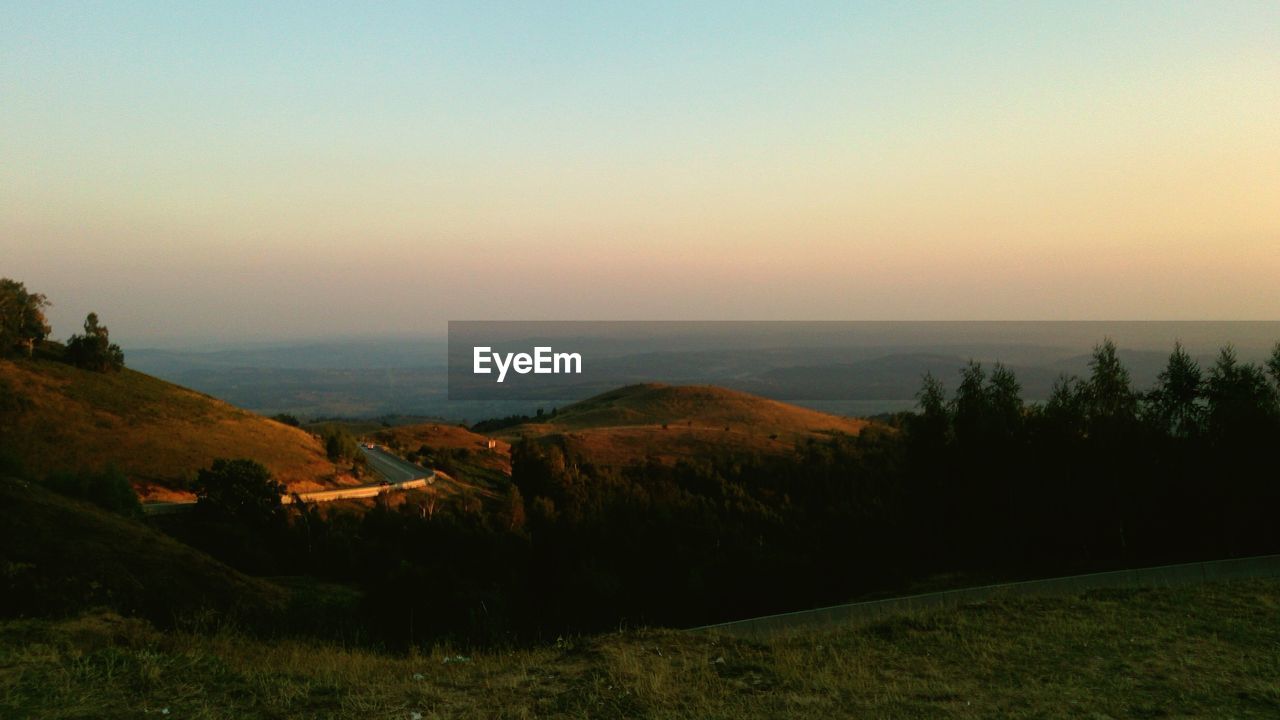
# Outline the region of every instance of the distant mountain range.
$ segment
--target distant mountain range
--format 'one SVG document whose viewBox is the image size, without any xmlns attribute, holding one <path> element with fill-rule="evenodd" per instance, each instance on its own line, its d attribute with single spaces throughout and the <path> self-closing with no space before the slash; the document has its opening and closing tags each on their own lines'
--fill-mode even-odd
<svg viewBox="0 0 1280 720">
<path fill-rule="evenodd" d="M 1015 371 L 1028 401 L 1044 400 L 1059 376 L 1087 374 L 1091 347 L 1106 337 L 1115 337 L 1137 389 L 1151 387 L 1178 338 L 1203 365 L 1210 365 L 1222 344 L 1234 342 L 1243 360 L 1261 361 L 1280 334 L 1280 323 L 852 323 L 853 331 L 830 332 L 826 323 L 781 323 L 765 332 L 748 323 L 746 332 L 735 335 L 722 324 L 711 324 L 705 337 L 687 332 L 678 336 L 595 337 L 579 332 L 571 341 L 588 356 L 592 372 L 582 379 L 566 378 L 561 384 L 513 389 L 509 384 L 488 388 L 480 400 L 450 401 L 447 346 L 442 339 L 349 340 L 191 351 L 131 349 L 126 352 L 130 366 L 261 413 L 289 412 L 304 418 L 408 415 L 470 422 L 561 406 L 625 385 L 641 383 L 713 384 L 839 414 L 865 416 L 911 408 L 925 372 L 954 388 L 960 371 L 971 358 L 989 366 L 998 360 Z M 523 343 L 554 341 L 543 337 L 528 337 Z"/>
</svg>

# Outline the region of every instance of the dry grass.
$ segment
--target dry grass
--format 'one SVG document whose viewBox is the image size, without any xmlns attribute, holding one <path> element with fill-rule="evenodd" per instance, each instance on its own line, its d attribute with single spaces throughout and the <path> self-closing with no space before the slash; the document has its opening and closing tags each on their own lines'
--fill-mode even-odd
<svg viewBox="0 0 1280 720">
<path fill-rule="evenodd" d="M 840 432 L 856 435 L 867 423 L 863 420 L 840 417 L 716 386 L 670 386 L 659 383 L 624 387 L 568 406 L 559 410 L 556 416 L 539 425 L 527 425 L 522 427 L 543 427 L 560 431 L 568 431 L 604 427 L 646 426 L 666 424 L 713 428 L 751 426 L 763 433 L 821 433 Z"/>
<path fill-rule="evenodd" d="M 184 497 L 183 484 L 218 457 L 251 458 L 265 464 L 277 478 L 296 491 L 314 490 L 342 483 L 318 441 L 308 433 L 244 411 L 210 397 L 127 369 L 109 374 L 87 372 L 52 360 L 0 360 L 0 390 L 9 396 L 0 406 L 0 449 L 18 458 L 30 475 L 39 476 L 57 470 L 99 469 L 111 463 L 125 472 L 146 499 L 164 500 Z"/>
<path fill-rule="evenodd" d="M 19 718 L 134 717 L 168 708 L 172 718 L 687 718 L 868 717 L 975 718 L 998 717 L 1280 717 L 1280 581 L 1255 581 L 1160 591 L 1110 591 L 1065 598 L 1004 600 L 754 643 L 707 635 L 647 629 L 569 641 L 527 650 L 474 653 L 447 648 L 405 656 L 294 641 L 256 641 L 228 631 L 211 636 L 156 633 L 143 624 L 102 615 L 63 623 L 17 621 L 0 624 L 0 716 Z"/>
<path fill-rule="evenodd" d="M 472 454 L 468 460 L 469 464 L 507 476 L 511 475 L 510 445 L 507 441 L 494 438 L 497 445 L 491 450 L 486 446 L 490 436 L 478 434 L 458 425 L 434 422 L 383 428 L 371 434 L 378 442 L 399 446 L 411 451 L 425 445 L 435 449 L 469 450 Z"/>
<path fill-rule="evenodd" d="M 670 464 L 678 460 L 723 455 L 783 455 L 793 451 L 797 440 L 808 436 L 803 433 L 778 434 L 762 432 L 750 425 L 742 425 L 727 431 L 722 427 L 694 427 L 675 425 L 666 427 L 650 426 L 588 429 L 544 436 L 559 442 L 572 456 L 589 458 L 594 464 L 619 466 L 647 460 Z"/>
<path fill-rule="evenodd" d="M 624 387 L 566 407 L 545 422 L 524 424 L 501 431 L 508 440 L 523 435 L 561 442 L 571 453 L 601 465 L 622 465 L 651 459 L 664 462 L 729 453 L 741 454 L 780 455 L 793 451 L 797 444 L 811 438 L 824 438 L 836 434 L 857 435 L 869 424 L 866 420 L 840 417 L 715 386 L 673 386 L 650 384 Z"/>
</svg>

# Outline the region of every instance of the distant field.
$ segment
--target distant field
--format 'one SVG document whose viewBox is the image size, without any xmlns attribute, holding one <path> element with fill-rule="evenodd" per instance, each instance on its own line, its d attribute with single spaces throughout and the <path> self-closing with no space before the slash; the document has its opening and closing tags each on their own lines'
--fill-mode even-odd
<svg viewBox="0 0 1280 720">
<path fill-rule="evenodd" d="M 1172 589 L 1092 592 L 1074 597 L 1004 600 L 758 643 L 666 630 L 633 630 L 604 636 L 566 639 L 536 649 L 482 652 L 444 647 L 404 657 L 300 641 L 257 641 L 228 630 L 214 635 L 160 634 L 142 622 L 101 614 L 64 622 L 0 621 L 0 716 L 18 718 L 122 718 L 149 715 L 189 718 L 831 718 L 836 717 L 1043 718 L 1195 717 L 1275 718 L 1280 708 L 1280 580 L 1266 580 Z"/>
<path fill-rule="evenodd" d="M 56 470 L 99 469 L 111 464 L 123 470 L 145 498 L 163 499 L 183 496 L 183 485 L 216 458 L 250 458 L 261 462 L 293 490 L 307 491 L 343 483 L 318 440 L 304 432 L 232 406 L 214 398 L 128 369 L 108 374 L 88 372 L 54 360 L 0 360 L 0 451 L 19 461 L 28 474 L 39 477 Z"/>
</svg>

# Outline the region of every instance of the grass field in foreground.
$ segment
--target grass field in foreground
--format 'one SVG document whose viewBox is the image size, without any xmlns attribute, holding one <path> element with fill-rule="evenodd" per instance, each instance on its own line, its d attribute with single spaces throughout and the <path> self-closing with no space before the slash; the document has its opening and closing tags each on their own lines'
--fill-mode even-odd
<svg viewBox="0 0 1280 720">
<path fill-rule="evenodd" d="M 635 630 L 563 641 L 538 649 L 478 652 L 443 648 L 407 656 L 288 640 L 259 641 L 228 631 L 210 635 L 159 633 L 139 621 L 99 614 L 61 622 L 23 620 L 0 622 L 0 718 L 119 718 L 144 716 L 178 718 L 496 718 L 1059 717 L 1068 718 L 1191 717 L 1280 718 L 1280 579 L 1163 590 L 1099 591 L 1072 597 L 1000 600 L 754 643 L 707 635 L 663 630 Z"/>
</svg>

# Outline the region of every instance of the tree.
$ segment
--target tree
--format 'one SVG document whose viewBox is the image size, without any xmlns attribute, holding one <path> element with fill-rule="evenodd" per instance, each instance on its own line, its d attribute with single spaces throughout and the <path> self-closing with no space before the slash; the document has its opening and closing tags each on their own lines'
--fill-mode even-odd
<svg viewBox="0 0 1280 720">
<path fill-rule="evenodd" d="M 930 373 L 926 373 L 922 379 L 922 386 L 916 396 L 920 413 L 910 417 L 909 428 L 912 441 L 925 453 L 937 453 L 945 445 L 950 423 L 945 389 L 941 381 Z"/>
<path fill-rule="evenodd" d="M 1208 401 L 1208 429 L 1215 440 L 1235 445 L 1263 440 L 1269 437 L 1278 419 L 1277 394 L 1262 368 L 1255 364 L 1239 362 L 1235 349 L 1229 345 L 1222 349 L 1206 384 L 1206 394 Z"/>
<path fill-rule="evenodd" d="M 100 325 L 96 313 L 89 313 L 84 324 L 84 335 L 72 335 L 67 344 L 67 360 L 78 367 L 99 372 L 108 372 L 118 370 L 124 365 L 124 355 L 118 345 L 110 343 L 108 329 L 105 325 Z"/>
<path fill-rule="evenodd" d="M 50 304 L 43 294 L 28 292 L 23 283 L 7 278 L 0 278 L 0 353 L 15 348 L 24 349 L 29 358 L 32 354 L 35 346 L 47 338 L 51 330 L 45 318 L 44 311 Z"/>
<path fill-rule="evenodd" d="M 1158 376 L 1157 386 L 1147 397 L 1145 414 L 1158 431 L 1179 438 L 1193 437 L 1201 431 L 1204 418 L 1204 407 L 1202 400 L 1204 385 L 1201 369 L 1179 342 L 1170 356 L 1166 367 Z"/>
<path fill-rule="evenodd" d="M 141 516 L 142 511 L 139 499 L 124 473 L 114 466 L 110 466 L 101 471 L 55 472 L 48 477 L 45 482 L 46 486 L 58 493 L 87 501 L 115 513 L 131 517 Z"/>
<path fill-rule="evenodd" d="M 1046 427 L 1053 435 L 1062 439 L 1079 439 L 1084 435 L 1085 389 L 1081 380 L 1075 376 L 1061 375 L 1053 384 L 1050 395 L 1040 412 L 1040 416 Z"/>
<path fill-rule="evenodd" d="M 962 446 L 970 445 L 979 440 L 985 433 L 988 411 L 988 397 L 985 391 L 986 375 L 980 363 L 971 360 L 961 372 L 961 380 L 952 403 L 954 408 L 954 424 L 956 437 Z"/>
<path fill-rule="evenodd" d="M 1267 363 L 1268 372 L 1271 376 L 1273 381 L 1280 386 L 1280 342 L 1277 342 Z"/>
<path fill-rule="evenodd" d="M 353 461 L 360 456 L 357 440 L 344 428 L 336 426 L 325 431 L 323 437 L 326 454 L 332 462 Z"/>
<path fill-rule="evenodd" d="M 962 446 L 968 445 L 973 449 L 997 439 L 1009 440 L 1022 430 L 1024 419 L 1024 404 L 1021 396 L 1022 388 L 1014 373 L 1000 362 L 996 362 L 989 377 L 978 362 L 971 360 L 961 372 L 961 381 L 953 401 L 955 433 Z"/>
<path fill-rule="evenodd" d="M 1275 441 L 1280 432 L 1280 409 L 1275 388 L 1260 365 L 1239 361 L 1234 348 L 1229 345 L 1222 350 L 1206 381 L 1207 413 L 1207 435 L 1212 446 L 1218 507 L 1223 521 L 1221 529 L 1230 551 L 1245 553 L 1273 551 L 1280 539 L 1274 516 L 1275 508 L 1280 506 L 1280 484 L 1275 482 L 1274 474 L 1263 469 L 1273 466 Z"/>
<path fill-rule="evenodd" d="M 273 479 L 269 470 L 259 463 L 248 459 L 216 459 L 210 468 L 199 470 L 194 486 L 197 498 L 197 510 L 210 516 L 230 520 L 250 526 L 259 527 L 270 525 L 283 517 L 281 497 L 286 490 L 285 486 Z"/>
<path fill-rule="evenodd" d="M 986 391 L 991 430 L 1004 441 L 1016 436 L 1023 426 L 1024 414 L 1024 406 L 1021 394 L 1022 388 L 1014 373 L 1002 364 L 997 362 L 990 377 Z"/>
<path fill-rule="evenodd" d="M 1120 361 L 1115 343 L 1109 338 L 1095 348 L 1090 362 L 1091 374 L 1084 387 L 1085 411 L 1090 433 L 1122 433 L 1130 428 L 1137 413 L 1137 397 L 1131 388 L 1129 372 Z"/>
<path fill-rule="evenodd" d="M 525 510 L 523 499 L 518 486 L 510 484 L 506 500 L 505 518 L 508 531 L 517 531 L 523 528 L 526 519 Z"/>
</svg>

